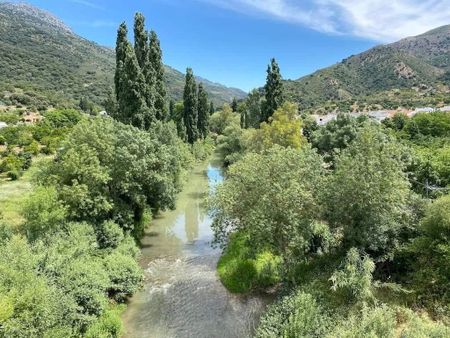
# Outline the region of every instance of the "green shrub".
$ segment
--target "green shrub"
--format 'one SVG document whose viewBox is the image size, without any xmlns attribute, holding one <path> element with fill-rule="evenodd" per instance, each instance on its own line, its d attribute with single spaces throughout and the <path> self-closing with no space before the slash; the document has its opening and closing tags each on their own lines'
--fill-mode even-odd
<svg viewBox="0 0 450 338">
<path fill-rule="evenodd" d="M 219 260 L 217 270 L 220 278 L 225 287 L 230 291 L 236 293 L 246 293 L 253 289 L 270 287 L 278 283 L 281 278 L 279 273 L 281 264 L 281 258 L 272 254 L 268 251 L 256 254 L 253 259 L 248 247 L 248 243 L 244 235 L 238 234 L 234 234 L 231 238 L 225 251 Z"/>
<path fill-rule="evenodd" d="M 312 295 L 302 292 L 297 292 L 293 294 L 285 297 L 269 307 L 267 311 L 262 317 L 258 328 L 255 335 L 256 338 L 276 338 L 280 337 L 289 338 L 322 338 L 330 325 L 330 319 L 325 310 L 317 302 Z"/>
<path fill-rule="evenodd" d="M 382 338 L 395 338 L 396 320 L 396 314 L 394 310 L 386 306 L 380 306 L 374 308 L 364 307 L 360 314 L 351 315 L 347 318 L 340 320 L 335 327 L 330 330 L 324 337 L 329 338 Z"/>
<path fill-rule="evenodd" d="M 7 176 L 10 180 L 14 181 L 19 179 L 21 175 L 19 171 L 14 170 L 12 171 L 7 172 Z"/>
<path fill-rule="evenodd" d="M 119 225 L 111 221 L 104 221 L 97 229 L 97 240 L 99 244 L 100 248 L 116 248 L 122 242 L 124 238 L 124 234 L 122 230 Z"/>
<path fill-rule="evenodd" d="M 134 258 L 117 252 L 114 252 L 104 258 L 104 265 L 110 281 L 108 288 L 108 292 L 115 300 L 120 302 L 124 301 L 136 291 L 142 282 L 143 276 L 141 269 Z"/>
<path fill-rule="evenodd" d="M 93 325 L 91 325 L 83 337 L 90 338 L 118 338 L 122 336 L 123 332 L 123 325 L 120 317 L 121 313 L 125 310 L 126 305 L 113 305 L 105 311 Z"/>
<path fill-rule="evenodd" d="M 24 202 L 22 213 L 25 219 L 25 222 L 23 226 L 29 240 L 33 241 L 41 237 L 44 237 L 47 233 L 61 228 L 65 221 L 67 214 L 67 210 L 58 199 L 56 189 L 51 186 L 49 187 L 37 187 Z"/>
</svg>

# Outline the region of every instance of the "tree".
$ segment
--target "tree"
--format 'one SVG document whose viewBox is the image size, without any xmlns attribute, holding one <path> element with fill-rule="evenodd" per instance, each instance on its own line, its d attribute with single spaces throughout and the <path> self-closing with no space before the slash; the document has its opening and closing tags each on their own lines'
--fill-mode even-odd
<svg viewBox="0 0 450 338">
<path fill-rule="evenodd" d="M 197 125 L 199 137 L 205 138 L 207 136 L 208 132 L 209 111 L 208 102 L 208 96 L 206 92 L 203 87 L 203 85 L 201 82 L 198 86 L 198 121 Z"/>
<path fill-rule="evenodd" d="M 184 114 L 183 118 L 186 129 L 187 141 L 192 144 L 198 139 L 197 120 L 198 122 L 198 108 L 197 87 L 193 72 L 191 68 L 187 68 L 186 75 L 183 100 L 184 98 Z"/>
<path fill-rule="evenodd" d="M 156 73 L 150 58 L 150 51 L 148 34 L 145 29 L 145 17 L 140 13 L 136 13 L 134 25 L 134 50 L 139 67 L 146 83 L 142 86 L 140 95 L 144 97 L 148 108 L 152 115 L 157 115 L 156 110 Z"/>
<path fill-rule="evenodd" d="M 426 295 L 426 297 L 422 297 L 422 301 L 431 300 L 443 300 L 448 303 L 450 299 L 448 291 L 448 282 L 450 278 L 450 267 L 448 263 L 450 259 L 450 195 L 446 195 L 429 204 L 426 210 L 424 218 L 421 220 L 420 229 L 421 233 L 419 237 L 414 240 L 410 247 L 414 260 L 412 263 L 415 269 L 413 275 L 416 288 L 420 291 L 419 295 Z"/>
<path fill-rule="evenodd" d="M 156 118 L 162 121 L 166 121 L 167 117 L 166 94 L 167 95 L 165 84 L 164 71 L 164 66 L 162 60 L 162 53 L 159 40 L 157 34 L 153 31 L 150 32 L 149 51 L 149 58 L 151 66 L 154 72 L 155 80 L 155 100 Z"/>
<path fill-rule="evenodd" d="M 326 195 L 327 217 L 332 227 L 343 231 L 344 246 L 347 250 L 352 247 L 369 252 L 374 258 L 390 254 L 398 245 L 400 235 L 408 223 L 411 215 L 409 183 L 403 170 L 405 165 L 402 160 L 402 154 L 401 147 L 396 141 L 385 134 L 376 126 L 367 125 L 361 129 L 354 141 L 341 153 L 336 162 L 336 168 L 328 185 Z"/>
<path fill-rule="evenodd" d="M 175 101 L 171 99 L 169 103 L 169 119 L 175 121 L 176 121 L 175 114 Z"/>
<path fill-rule="evenodd" d="M 355 118 L 348 114 L 339 113 L 336 118 L 309 135 L 309 137 L 314 148 L 318 149 L 319 153 L 323 155 L 327 161 L 333 162 L 336 154 L 349 146 L 357 136 L 359 131 L 364 124 L 365 120 L 363 119 Z"/>
<path fill-rule="evenodd" d="M 268 121 L 269 117 L 283 104 L 284 100 L 283 88 L 282 79 L 279 67 L 275 59 L 271 59 L 271 63 L 268 67 L 267 72 L 267 79 L 265 87 L 264 86 L 266 102 L 262 117 L 261 122 Z"/>
<path fill-rule="evenodd" d="M 92 121 L 86 121 L 77 125 L 73 130 L 64 146 L 57 154 L 57 160 L 48 169 L 43 172 L 39 181 L 44 185 L 52 183 L 56 186 L 58 197 L 67 208 L 68 218 L 75 221 L 87 221 L 98 224 L 108 220 L 116 221 L 125 231 L 137 231 L 145 210 L 149 208 L 156 210 L 173 208 L 180 183 L 179 178 L 182 165 L 174 126 L 167 125 L 157 122 L 146 132 L 110 119 L 99 118 Z"/>
<path fill-rule="evenodd" d="M 211 101 L 210 104 L 209 114 L 212 115 L 215 111 L 214 103 Z"/>
<path fill-rule="evenodd" d="M 146 101 L 147 85 L 143 74 L 140 67 L 135 53 L 127 39 L 127 29 L 124 22 L 119 28 L 116 46 L 116 72 L 115 76 L 118 110 L 114 117 L 123 123 L 130 124 L 142 129 L 148 129 L 154 121 L 154 114 L 148 107 Z"/>
<path fill-rule="evenodd" d="M 148 39 L 148 35 L 145 29 L 145 17 L 140 13 L 136 13 L 134 21 L 134 49 L 139 66 L 142 70 L 148 66 L 149 54 Z"/>
<path fill-rule="evenodd" d="M 254 147 L 262 147 L 262 150 L 267 149 L 276 144 L 285 147 L 299 148 L 306 143 L 306 139 L 302 136 L 302 122 L 297 117 L 298 106 L 295 104 L 286 102 L 275 111 L 272 117 L 269 118 L 269 122 L 265 122 L 261 123 L 260 128 L 257 133 L 258 140 L 254 142 Z"/>
<path fill-rule="evenodd" d="M 117 35 L 116 46 L 115 53 L 116 51 L 116 61 L 115 78 L 114 76 L 116 98 L 118 102 L 120 97 L 123 95 L 123 88 L 122 88 L 125 84 L 125 75 L 124 68 L 126 52 L 127 47 L 128 43 L 127 37 L 128 31 L 124 21 L 119 27 Z"/>
<path fill-rule="evenodd" d="M 285 264 L 290 264 L 316 249 L 312 244 L 313 238 L 319 239 L 327 230 L 326 225 L 318 225 L 320 211 L 319 194 L 322 188 L 323 176 L 322 162 L 320 156 L 310 149 L 306 148 L 300 150 L 275 146 L 261 154 L 249 153 L 240 161 L 229 167 L 226 180 L 216 189 L 210 202 L 214 215 L 214 222 L 213 226 L 216 242 L 224 244 L 230 233 L 238 232 L 248 236 L 248 245 L 257 252 L 268 249 L 275 254 L 283 257 Z"/>
<path fill-rule="evenodd" d="M 237 98 L 233 98 L 233 100 L 231 104 L 231 108 L 233 112 L 237 112 L 238 110 L 238 103 L 236 99 Z"/>
<path fill-rule="evenodd" d="M 252 90 L 246 99 L 246 128 L 252 127 L 253 128 L 258 128 L 260 124 L 262 118 L 261 103 L 261 93 L 257 90 Z"/>
</svg>

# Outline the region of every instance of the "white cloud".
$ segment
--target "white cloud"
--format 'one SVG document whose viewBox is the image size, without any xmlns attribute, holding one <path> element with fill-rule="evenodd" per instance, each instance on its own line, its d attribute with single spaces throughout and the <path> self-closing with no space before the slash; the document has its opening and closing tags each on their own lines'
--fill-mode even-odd
<svg viewBox="0 0 450 338">
<path fill-rule="evenodd" d="M 416 35 L 436 27 L 450 23 L 450 0 L 199 0 L 246 14 L 263 14 L 281 20 L 302 25 L 318 31 L 337 34 L 347 34 L 384 42 L 394 41 L 407 36 Z"/>
<path fill-rule="evenodd" d="M 102 10 L 104 10 L 104 7 L 101 6 L 90 1 L 86 0 L 69 0 L 70 2 L 81 5 L 95 9 Z"/>
<path fill-rule="evenodd" d="M 112 21 L 100 20 L 95 20 L 91 21 L 78 21 L 73 24 L 75 24 L 81 26 L 96 28 L 104 28 L 117 27 L 120 25 L 117 23 Z"/>
</svg>

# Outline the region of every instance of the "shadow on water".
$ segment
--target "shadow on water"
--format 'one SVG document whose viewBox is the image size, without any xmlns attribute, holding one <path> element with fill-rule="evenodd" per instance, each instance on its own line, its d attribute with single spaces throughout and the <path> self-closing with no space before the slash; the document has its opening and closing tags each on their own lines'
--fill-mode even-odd
<svg viewBox="0 0 450 338">
<path fill-rule="evenodd" d="M 204 199 L 212 188 L 222 181 L 222 174 L 218 159 L 214 158 L 208 164 L 204 164 L 194 169 L 188 178 L 184 191 L 179 194 L 176 209 L 162 213 L 154 218 L 142 241 L 142 255 L 140 263 L 145 270 L 145 286 L 129 302 L 129 306 L 123 317 L 126 330 L 125 337 L 182 338 L 245 337 L 250 336 L 265 305 L 265 301 L 256 297 L 240 297 L 230 294 L 222 285 L 216 275 L 216 265 L 221 252 L 209 246 L 213 236 L 211 228 L 212 220 L 205 209 Z"/>
</svg>

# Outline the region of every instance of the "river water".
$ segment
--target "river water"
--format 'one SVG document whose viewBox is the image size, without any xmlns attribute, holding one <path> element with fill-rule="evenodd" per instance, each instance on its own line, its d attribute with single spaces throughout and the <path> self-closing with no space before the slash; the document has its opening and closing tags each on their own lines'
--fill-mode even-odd
<svg viewBox="0 0 450 338">
<path fill-rule="evenodd" d="M 237 296 L 229 293 L 220 282 L 216 274 L 216 265 L 221 252 L 217 249 L 213 249 L 210 244 L 213 234 L 211 228 L 212 219 L 207 214 L 204 203 L 205 198 L 210 190 L 218 183 L 222 181 L 222 173 L 217 161 L 213 160 L 208 164 L 199 165 L 189 175 L 185 188 L 178 196 L 176 210 L 165 212 L 157 215 L 148 228 L 142 241 L 142 254 L 140 262 L 145 271 L 145 284 L 142 290 L 133 296 L 123 317 L 126 332 L 124 337 L 179 338 L 250 337 L 259 317 L 265 306 L 264 301 L 258 298 Z"/>
</svg>

